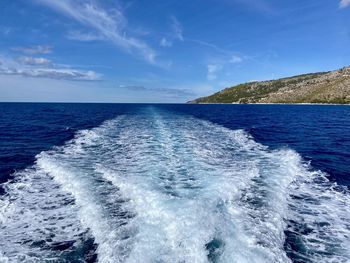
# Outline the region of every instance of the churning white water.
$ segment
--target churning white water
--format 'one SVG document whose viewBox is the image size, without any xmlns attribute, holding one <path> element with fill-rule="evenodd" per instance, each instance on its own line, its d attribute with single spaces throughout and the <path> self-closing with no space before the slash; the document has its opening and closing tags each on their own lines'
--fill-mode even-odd
<svg viewBox="0 0 350 263">
<path fill-rule="evenodd" d="M 14 174 L 15 180 L 6 184 L 6 193 L 0 200 L 0 262 L 85 262 L 89 261 L 108 262 L 289 262 L 293 260 L 304 262 L 350 262 L 350 198 L 347 190 L 329 182 L 322 172 L 312 171 L 297 153 L 290 149 L 272 150 L 256 142 L 243 130 L 233 131 L 211 123 L 191 117 L 163 111 L 150 107 L 147 111 L 121 116 L 106 122 L 99 127 L 77 133 L 74 139 L 64 145 L 38 155 L 34 166 Z"/>
</svg>

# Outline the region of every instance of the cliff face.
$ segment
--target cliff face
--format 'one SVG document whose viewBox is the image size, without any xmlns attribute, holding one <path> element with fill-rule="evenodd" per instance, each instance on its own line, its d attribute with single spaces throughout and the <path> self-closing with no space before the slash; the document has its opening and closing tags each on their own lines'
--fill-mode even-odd
<svg viewBox="0 0 350 263">
<path fill-rule="evenodd" d="M 350 104 L 350 67 L 346 67 L 335 71 L 307 74 L 276 80 L 256 82 L 252 82 L 238 85 L 230 88 L 227 88 L 210 96 L 197 99 L 189 103 L 253 103 L 319 103 L 342 104 Z"/>
</svg>

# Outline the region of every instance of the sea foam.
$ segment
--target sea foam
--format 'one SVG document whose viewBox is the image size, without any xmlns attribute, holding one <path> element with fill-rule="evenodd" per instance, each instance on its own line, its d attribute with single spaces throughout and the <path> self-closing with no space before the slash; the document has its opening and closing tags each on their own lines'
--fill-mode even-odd
<svg viewBox="0 0 350 263">
<path fill-rule="evenodd" d="M 252 137 L 243 130 L 231 130 L 215 124 L 188 116 L 175 114 L 149 107 L 147 111 L 118 117 L 90 130 L 79 131 L 75 138 L 64 145 L 38 155 L 35 166 L 15 174 L 15 181 L 6 185 L 6 195 L 1 197 L 0 234 L 3 238 L 0 256 L 11 262 L 21 259 L 36 259 L 40 261 L 50 258 L 69 262 L 69 257 L 80 257 L 81 261 L 95 253 L 99 262 L 290 262 L 344 262 L 350 261 L 349 248 L 349 216 L 350 200 L 348 190 L 328 181 L 324 173 L 314 170 L 294 151 L 288 148 L 273 150 L 254 141 Z M 52 242 L 65 244 L 71 240 L 71 246 L 59 253 L 52 252 Z M 51 242 L 49 237 L 53 235 L 57 240 Z M 50 240 L 40 244 L 34 243 L 41 240 Z M 24 242 L 30 234 L 31 238 L 29 243 Z"/>
</svg>

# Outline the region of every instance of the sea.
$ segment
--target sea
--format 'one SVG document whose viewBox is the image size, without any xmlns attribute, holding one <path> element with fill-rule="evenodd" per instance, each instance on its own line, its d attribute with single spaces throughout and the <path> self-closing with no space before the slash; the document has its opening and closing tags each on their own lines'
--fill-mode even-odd
<svg viewBox="0 0 350 263">
<path fill-rule="evenodd" d="M 297 262 L 350 262 L 350 106 L 314 105 L 202 105 L 180 104 L 80 104 L 58 103 L 0 103 L 0 262 L 155 262 L 159 263 L 210 262 L 246 263 Z"/>
</svg>

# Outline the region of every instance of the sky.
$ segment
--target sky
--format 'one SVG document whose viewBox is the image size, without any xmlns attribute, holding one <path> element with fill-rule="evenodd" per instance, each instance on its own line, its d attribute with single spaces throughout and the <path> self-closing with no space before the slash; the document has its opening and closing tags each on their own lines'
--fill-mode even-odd
<svg viewBox="0 0 350 263">
<path fill-rule="evenodd" d="M 244 82 L 273 79 L 305 73 L 333 70 L 350 65 L 350 0 L 176 0 L 13 0 L 9 1 L 3 0 L 0 4 L 0 101 L 61 102 L 113 102 L 180 103 L 202 96 L 209 95 L 224 88 Z"/>
</svg>

